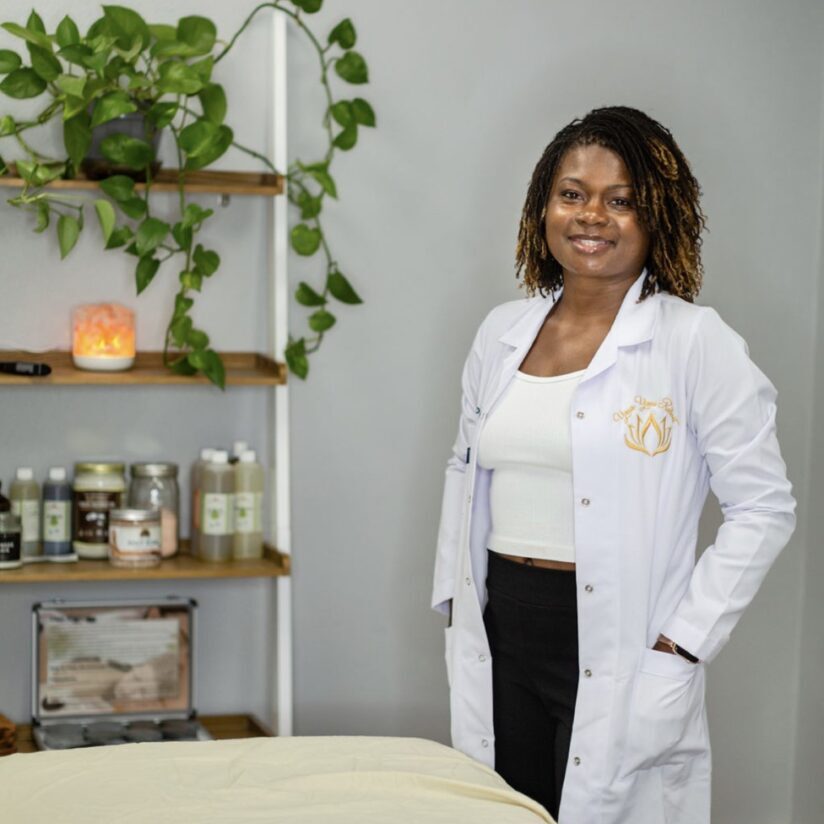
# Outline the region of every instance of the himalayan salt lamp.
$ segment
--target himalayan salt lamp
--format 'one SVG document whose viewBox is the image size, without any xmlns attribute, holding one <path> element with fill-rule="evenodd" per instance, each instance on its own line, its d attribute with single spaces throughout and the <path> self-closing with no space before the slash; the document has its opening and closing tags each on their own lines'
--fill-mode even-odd
<svg viewBox="0 0 824 824">
<path fill-rule="evenodd" d="M 135 358 L 135 328 L 133 311 L 122 305 L 111 303 L 81 305 L 72 314 L 72 347 L 73 361 L 76 367 L 81 369 L 101 371 L 119 371 L 128 369 L 133 365 Z"/>
</svg>

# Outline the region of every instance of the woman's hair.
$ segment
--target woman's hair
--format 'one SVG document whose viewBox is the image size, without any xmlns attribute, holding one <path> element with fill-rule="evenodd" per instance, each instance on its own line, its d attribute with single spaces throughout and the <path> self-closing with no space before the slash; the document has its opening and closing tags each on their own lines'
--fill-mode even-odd
<svg viewBox="0 0 824 824">
<path fill-rule="evenodd" d="M 549 251 L 545 235 L 545 220 L 547 203 L 555 175 L 563 157 L 573 147 L 596 145 L 612 150 L 623 160 L 631 177 L 639 222 L 648 231 L 650 244 L 646 264 L 647 272 L 640 299 L 659 290 L 667 291 L 691 302 L 700 290 L 703 274 L 700 252 L 702 231 L 707 223 L 699 202 L 700 188 L 685 158 L 668 129 L 639 110 L 627 106 L 597 108 L 563 128 L 546 148 L 533 173 L 520 221 L 516 254 L 516 278 L 524 270 L 523 283 L 530 295 L 555 290 L 563 284 L 562 268 Z"/>
</svg>

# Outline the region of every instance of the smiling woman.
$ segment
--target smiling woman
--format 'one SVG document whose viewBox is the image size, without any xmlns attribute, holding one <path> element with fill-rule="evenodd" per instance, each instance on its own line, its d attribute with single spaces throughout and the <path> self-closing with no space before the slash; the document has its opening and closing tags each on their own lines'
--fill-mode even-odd
<svg viewBox="0 0 824 824">
<path fill-rule="evenodd" d="M 562 129 L 542 154 L 529 187 L 519 230 L 515 267 L 532 298 L 496 306 L 480 326 L 464 369 L 459 430 L 447 468 L 431 606 L 452 616 L 445 638 L 454 746 L 495 768 L 513 787 L 539 801 L 563 824 L 709 824 L 711 758 L 704 700 L 706 664 L 717 655 L 795 526 L 795 503 L 775 434 L 776 388 L 749 358 L 746 344 L 711 308 L 693 303 L 701 285 L 700 235 L 704 225 L 697 181 L 669 131 L 637 109 L 610 107 L 596 110 Z M 725 523 L 696 564 L 697 525 L 710 486 L 721 504 Z"/>
</svg>

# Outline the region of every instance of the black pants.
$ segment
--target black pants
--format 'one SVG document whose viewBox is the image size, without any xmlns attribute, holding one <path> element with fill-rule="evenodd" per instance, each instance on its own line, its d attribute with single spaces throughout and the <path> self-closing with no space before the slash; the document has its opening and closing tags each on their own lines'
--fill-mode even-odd
<svg viewBox="0 0 824 824">
<path fill-rule="evenodd" d="M 508 560 L 490 551 L 487 583 L 488 597 L 484 620 L 492 655 L 495 746 L 495 769 L 512 787 L 539 802 L 557 819 L 569 748 L 579 673 L 575 572 L 540 568 Z"/>
</svg>

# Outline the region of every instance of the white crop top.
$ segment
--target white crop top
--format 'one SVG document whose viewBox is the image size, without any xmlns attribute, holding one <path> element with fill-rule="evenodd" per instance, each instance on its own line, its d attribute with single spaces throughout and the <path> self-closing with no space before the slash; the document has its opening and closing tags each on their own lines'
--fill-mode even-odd
<svg viewBox="0 0 824 824">
<path fill-rule="evenodd" d="M 536 377 L 518 371 L 507 392 L 487 420 L 479 442 L 478 465 L 492 470 L 490 497 L 492 530 L 488 542 L 489 549 L 506 554 L 560 561 L 574 562 L 572 471 L 569 423 L 571 398 L 584 370 L 552 377 Z"/>
</svg>

